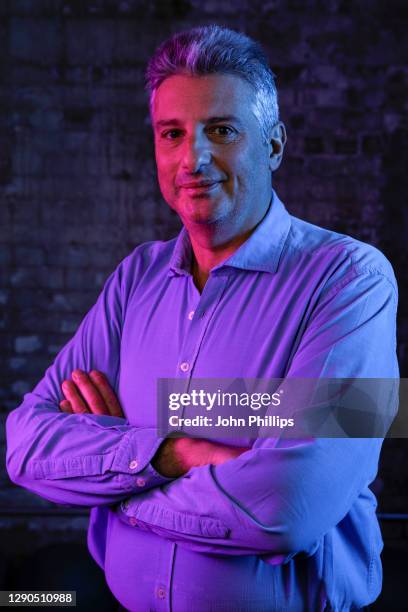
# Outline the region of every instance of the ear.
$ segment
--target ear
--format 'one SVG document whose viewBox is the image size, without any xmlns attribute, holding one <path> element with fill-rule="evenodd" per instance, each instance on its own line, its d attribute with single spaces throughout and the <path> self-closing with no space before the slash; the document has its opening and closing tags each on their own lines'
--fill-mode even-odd
<svg viewBox="0 0 408 612">
<path fill-rule="evenodd" d="M 269 163 L 271 171 L 276 171 L 279 167 L 281 163 L 283 155 L 284 149 L 287 139 L 286 129 L 283 122 L 279 121 L 272 128 L 269 146 L 270 148 L 270 159 Z"/>
</svg>

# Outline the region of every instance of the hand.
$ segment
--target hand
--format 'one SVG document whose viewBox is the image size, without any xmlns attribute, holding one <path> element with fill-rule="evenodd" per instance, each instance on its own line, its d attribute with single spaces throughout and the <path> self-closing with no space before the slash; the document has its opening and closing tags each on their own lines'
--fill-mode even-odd
<svg viewBox="0 0 408 612">
<path fill-rule="evenodd" d="M 179 438 L 168 438 L 161 444 L 156 454 L 151 462 L 153 467 L 162 475 L 168 477 L 178 477 L 188 472 L 191 467 L 197 467 L 210 464 L 216 465 L 221 464 L 240 455 L 249 449 L 249 447 L 234 447 L 211 442 L 207 440 L 181 437 Z"/>
<path fill-rule="evenodd" d="M 99 415 L 107 415 L 116 416 L 124 418 L 121 406 L 105 375 L 101 371 L 93 370 L 88 374 L 80 369 L 77 369 L 72 372 L 72 380 L 63 380 L 62 387 L 63 394 L 66 399 L 59 403 L 60 408 L 63 412 L 80 414 L 83 413 L 91 413 Z"/>
</svg>

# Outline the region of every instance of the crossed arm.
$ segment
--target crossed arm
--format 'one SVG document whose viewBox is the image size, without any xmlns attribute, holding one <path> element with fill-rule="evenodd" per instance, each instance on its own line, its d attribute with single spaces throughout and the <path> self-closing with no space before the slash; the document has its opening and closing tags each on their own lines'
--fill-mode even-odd
<svg viewBox="0 0 408 612">
<path fill-rule="evenodd" d="M 74 341 L 65 347 L 36 389 L 25 397 L 23 404 L 9 415 L 7 422 L 7 467 L 13 481 L 54 502 L 95 507 L 125 502 L 118 511 L 123 521 L 135 518 L 146 528 L 162 536 L 201 551 L 223 554 L 265 554 L 286 555 L 311 550 L 320 537 L 344 518 L 358 497 L 375 477 L 382 440 L 359 439 L 257 440 L 250 450 L 225 447 L 203 440 L 159 439 L 155 428 L 131 426 L 124 418 L 107 382 L 118 380 L 118 360 L 112 358 L 112 346 L 119 355 L 121 332 L 119 322 L 124 319 L 117 287 L 109 281 L 97 304 L 83 321 Z M 395 353 L 395 290 L 389 280 L 376 273 L 361 273 L 344 280 L 321 301 L 298 347 L 288 370 L 287 377 L 398 377 Z M 74 368 L 82 370 L 85 379 L 69 380 Z M 61 401 L 61 380 L 65 399 Z"/>
<path fill-rule="evenodd" d="M 247 447 L 233 447 L 215 443 L 202 439 L 182 438 L 169 438 L 163 441 L 151 461 L 151 465 L 162 475 L 168 478 L 177 478 L 187 473 L 191 468 L 210 464 L 217 465 L 237 457 L 248 449 Z M 60 409 L 66 413 L 77 414 L 92 413 L 98 415 L 107 415 L 125 418 L 121 406 L 104 373 L 94 370 L 88 373 L 76 368 L 72 373 L 72 378 L 62 382 L 62 390 L 65 397 L 59 404 Z"/>
</svg>

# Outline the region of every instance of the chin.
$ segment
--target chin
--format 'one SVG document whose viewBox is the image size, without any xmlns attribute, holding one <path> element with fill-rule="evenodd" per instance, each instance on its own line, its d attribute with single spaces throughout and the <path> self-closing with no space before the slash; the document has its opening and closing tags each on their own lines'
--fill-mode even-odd
<svg viewBox="0 0 408 612">
<path fill-rule="evenodd" d="M 198 226 L 202 226 L 209 225 L 216 223 L 218 219 L 215 215 L 195 214 L 184 214 L 179 216 L 186 227 L 190 227 L 194 225 Z"/>
<path fill-rule="evenodd" d="M 182 216 L 180 216 L 182 220 L 185 225 L 213 225 L 222 222 L 224 216 L 220 210 L 214 210 L 212 211 L 197 211 L 186 213 Z"/>
</svg>

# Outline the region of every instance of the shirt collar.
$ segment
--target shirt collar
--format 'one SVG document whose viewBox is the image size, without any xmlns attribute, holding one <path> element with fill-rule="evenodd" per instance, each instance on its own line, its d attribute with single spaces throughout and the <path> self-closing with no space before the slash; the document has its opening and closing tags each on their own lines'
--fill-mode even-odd
<svg viewBox="0 0 408 612">
<path fill-rule="evenodd" d="M 228 266 L 247 270 L 268 272 L 272 273 L 276 272 L 281 254 L 291 225 L 290 215 L 274 190 L 271 203 L 266 214 L 255 230 L 249 237 L 232 255 L 212 270 L 217 270 L 223 267 Z M 169 275 L 179 274 L 186 275 L 191 275 L 192 250 L 191 242 L 184 226 L 176 240 L 176 241 L 169 265 Z"/>
</svg>

